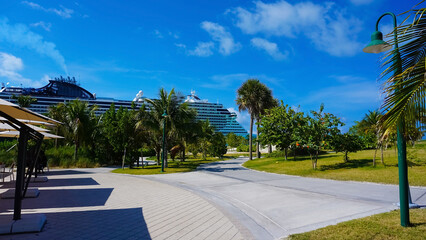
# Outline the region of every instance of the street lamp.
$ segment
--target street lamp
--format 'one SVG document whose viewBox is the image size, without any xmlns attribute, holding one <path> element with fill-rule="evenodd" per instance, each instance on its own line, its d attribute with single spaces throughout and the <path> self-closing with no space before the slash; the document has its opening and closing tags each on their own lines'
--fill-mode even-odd
<svg viewBox="0 0 426 240">
<path fill-rule="evenodd" d="M 166 117 L 168 116 L 166 111 L 165 109 L 163 115 L 162 113 L 163 121 L 163 134 L 162 151 L 162 159 L 161 168 L 161 172 L 164 172 L 164 165 L 166 156 L 165 151 L 165 133 L 166 121 Z"/>
<path fill-rule="evenodd" d="M 399 179 L 399 187 L 400 209 L 401 226 L 405 227 L 409 225 L 409 193 L 407 169 L 406 152 L 406 142 L 404 136 L 404 129 L 405 125 L 403 117 L 401 117 L 397 124 L 397 139 L 398 157 Z M 392 12 L 387 12 L 380 16 L 376 24 L 376 30 L 371 36 L 371 41 L 363 50 L 364 52 L 369 53 L 380 53 L 391 49 L 391 45 L 383 41 L 383 34 L 378 31 L 378 26 L 379 22 L 384 16 L 389 15 L 393 18 L 394 32 L 394 51 L 396 70 L 395 68 L 394 74 L 395 76 L 402 73 L 402 63 L 398 49 L 397 36 L 396 28 L 397 24 L 396 16 Z"/>
</svg>

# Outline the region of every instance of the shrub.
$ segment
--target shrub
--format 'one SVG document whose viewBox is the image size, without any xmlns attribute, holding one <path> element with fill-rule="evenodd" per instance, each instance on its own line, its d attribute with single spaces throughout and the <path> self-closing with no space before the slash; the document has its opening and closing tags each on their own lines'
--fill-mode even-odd
<svg viewBox="0 0 426 240">
<path fill-rule="evenodd" d="M 239 145 L 237 148 L 237 152 L 249 152 L 249 145 Z M 257 146 L 253 145 L 252 150 L 252 152 L 255 152 L 256 151 L 256 147 Z"/>
</svg>

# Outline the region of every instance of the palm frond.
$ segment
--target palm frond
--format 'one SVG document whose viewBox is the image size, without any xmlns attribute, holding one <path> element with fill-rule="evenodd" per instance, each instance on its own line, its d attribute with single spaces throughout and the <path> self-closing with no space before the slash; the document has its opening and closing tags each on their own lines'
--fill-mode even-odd
<svg viewBox="0 0 426 240">
<path fill-rule="evenodd" d="M 395 30 L 398 36 L 397 43 L 401 46 L 390 52 L 384 57 L 383 66 L 384 69 L 380 78 L 388 78 L 383 85 L 385 96 L 381 109 L 384 113 L 381 122 L 385 130 L 396 125 L 399 120 L 403 119 L 409 124 L 413 124 L 423 129 L 425 128 L 425 95 L 426 83 L 425 78 L 426 70 L 425 66 L 426 50 L 426 21 L 425 8 L 412 11 L 415 15 L 413 23 L 399 26 Z M 395 44 L 395 39 L 390 42 Z"/>
</svg>

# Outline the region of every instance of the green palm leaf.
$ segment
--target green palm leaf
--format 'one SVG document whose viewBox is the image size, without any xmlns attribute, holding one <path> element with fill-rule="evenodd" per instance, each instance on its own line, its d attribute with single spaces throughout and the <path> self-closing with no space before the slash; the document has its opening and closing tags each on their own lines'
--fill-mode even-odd
<svg viewBox="0 0 426 240">
<path fill-rule="evenodd" d="M 426 104 L 425 97 L 426 80 L 425 76 L 426 72 L 425 60 L 426 56 L 426 14 L 425 16 L 426 8 L 416 10 L 412 10 L 411 13 L 414 17 L 413 23 L 399 26 L 395 30 L 398 36 L 397 43 L 401 45 L 398 49 L 393 50 L 384 57 L 383 70 L 381 77 L 384 78 L 390 76 L 384 83 L 384 88 L 385 98 L 381 108 L 384 113 L 384 115 L 381 121 L 384 128 L 388 129 L 395 125 L 400 119 L 404 119 L 407 125 L 416 125 L 422 129 L 425 129 L 425 120 L 426 116 L 425 109 Z M 399 68 L 403 71 L 399 74 L 392 74 Z M 392 39 L 391 44 L 396 42 Z"/>
</svg>

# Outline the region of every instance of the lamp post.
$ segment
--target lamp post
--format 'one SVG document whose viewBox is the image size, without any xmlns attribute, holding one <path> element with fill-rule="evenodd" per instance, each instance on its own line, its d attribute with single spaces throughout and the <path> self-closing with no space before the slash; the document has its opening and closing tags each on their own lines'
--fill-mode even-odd
<svg viewBox="0 0 426 240">
<path fill-rule="evenodd" d="M 163 134 L 162 151 L 162 159 L 161 168 L 161 172 L 164 172 L 164 165 L 166 156 L 165 151 L 165 133 L 166 121 L 166 117 L 168 116 L 166 111 L 165 109 L 163 115 L 162 113 L 163 121 Z"/>
<path fill-rule="evenodd" d="M 404 131 L 405 125 L 403 117 L 401 117 L 397 123 L 397 139 L 398 157 L 399 179 L 399 187 L 400 209 L 401 226 L 405 227 L 409 225 L 409 193 L 407 169 L 406 152 L 406 142 L 404 136 Z M 398 48 L 396 26 L 397 28 L 397 22 L 396 17 L 392 12 L 387 12 L 380 16 L 376 24 L 376 30 L 371 36 L 371 41 L 363 50 L 364 52 L 369 53 L 379 53 L 390 50 L 392 47 L 391 45 L 383 41 L 383 34 L 378 30 L 378 26 L 379 22 L 384 16 L 389 15 L 393 18 L 394 32 L 394 49 L 395 63 L 396 67 L 394 73 L 395 76 L 402 73 L 402 63 L 399 52 Z"/>
</svg>

